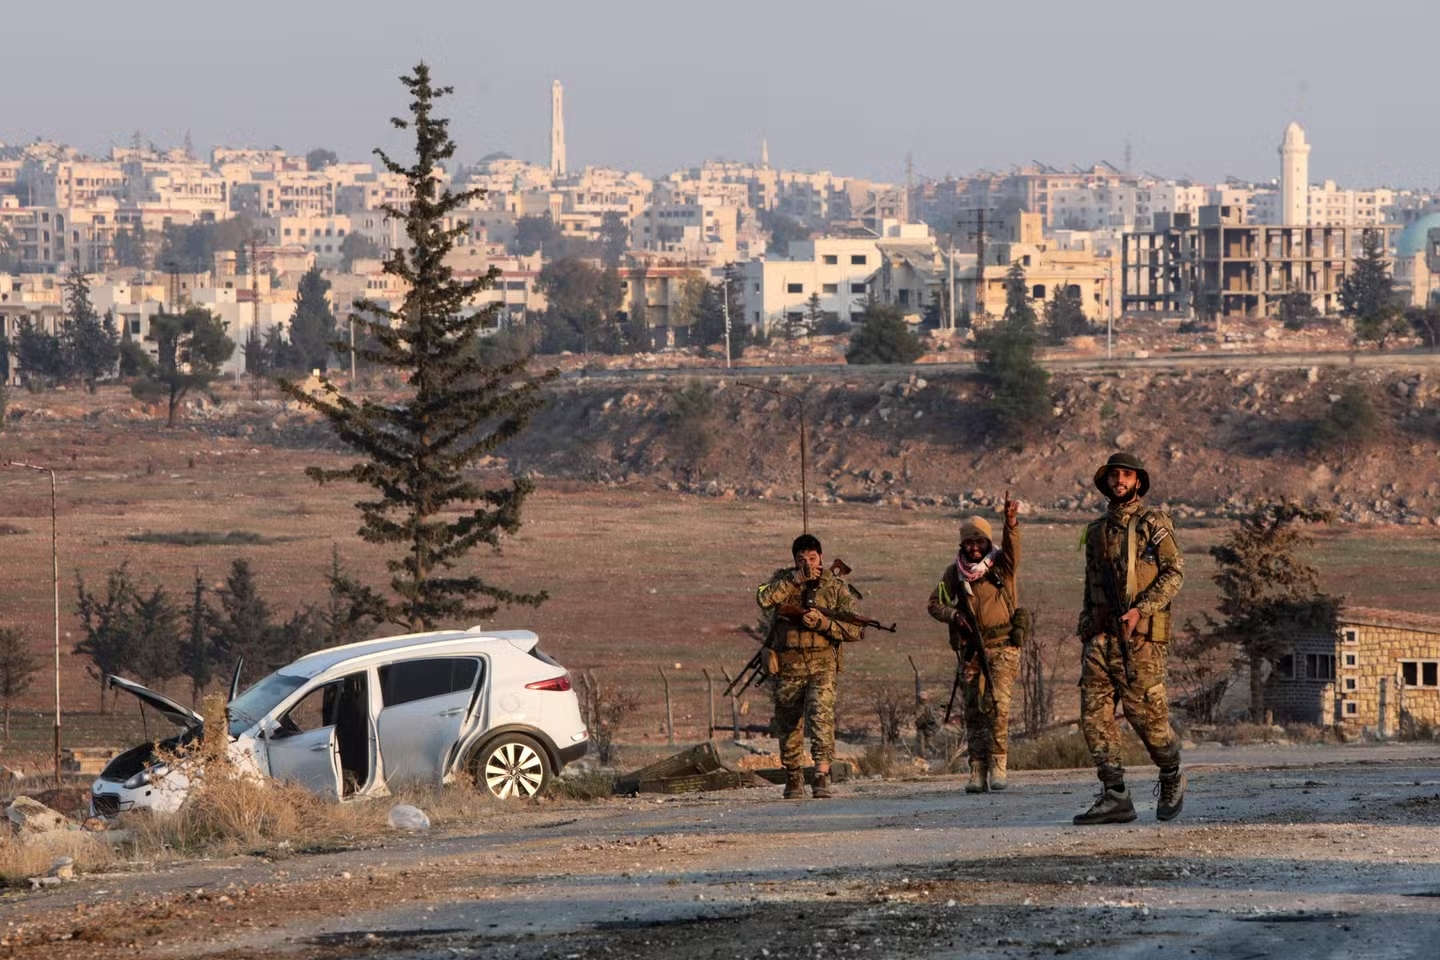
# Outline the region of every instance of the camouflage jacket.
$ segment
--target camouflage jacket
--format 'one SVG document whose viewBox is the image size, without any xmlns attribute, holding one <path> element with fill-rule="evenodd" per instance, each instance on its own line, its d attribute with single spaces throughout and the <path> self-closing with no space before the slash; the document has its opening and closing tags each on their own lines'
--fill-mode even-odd
<svg viewBox="0 0 1440 960">
<path fill-rule="evenodd" d="M 823 632 L 807 629 L 797 618 L 779 616 L 776 609 L 784 604 L 802 604 L 802 586 L 794 581 L 793 567 L 778 570 L 756 590 L 759 607 L 772 618 L 765 645 L 777 651 L 823 649 L 839 643 L 859 640 L 863 631 L 860 626 L 832 620 Z M 814 593 L 813 605 L 839 612 L 855 613 L 854 594 L 848 584 L 827 570 L 822 573 Z"/>
<path fill-rule="evenodd" d="M 1105 567 L 1112 569 L 1122 602 L 1128 594 L 1132 605 L 1142 616 L 1135 633 L 1157 641 L 1168 640 L 1169 606 L 1183 583 L 1183 556 L 1175 535 L 1173 520 L 1165 511 L 1147 506 L 1140 500 L 1113 507 L 1102 517 L 1087 525 L 1083 541 L 1086 559 L 1085 582 L 1077 635 L 1083 640 L 1112 631 L 1113 618 L 1126 611 L 1112 611 L 1106 595 Z M 1127 534 L 1133 518 L 1135 558 L 1133 583 L 1127 583 Z"/>
<path fill-rule="evenodd" d="M 1016 580 L 1021 550 L 1021 538 L 1018 526 L 1005 528 L 1000 553 L 986 576 L 970 584 L 969 608 L 985 640 L 993 643 L 1009 636 L 1011 619 L 1016 606 Z M 957 610 L 964 609 L 966 601 L 964 582 L 953 560 L 946 568 L 928 600 L 926 609 L 933 618 L 950 626 L 949 637 L 952 649 L 962 649 L 966 634 L 966 618 L 956 616 Z"/>
</svg>

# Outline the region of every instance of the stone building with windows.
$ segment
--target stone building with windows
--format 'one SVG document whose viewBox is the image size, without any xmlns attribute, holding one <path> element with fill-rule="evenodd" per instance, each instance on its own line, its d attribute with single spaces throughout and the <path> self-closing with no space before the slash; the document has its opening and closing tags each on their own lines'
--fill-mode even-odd
<svg viewBox="0 0 1440 960">
<path fill-rule="evenodd" d="M 1355 736 L 1390 737 L 1415 731 L 1419 727 L 1440 725 L 1440 617 L 1348 605 L 1339 612 L 1337 636 L 1315 635 L 1297 637 L 1292 654 L 1279 658 L 1266 681 L 1265 700 L 1276 721 L 1334 725 Z"/>
</svg>

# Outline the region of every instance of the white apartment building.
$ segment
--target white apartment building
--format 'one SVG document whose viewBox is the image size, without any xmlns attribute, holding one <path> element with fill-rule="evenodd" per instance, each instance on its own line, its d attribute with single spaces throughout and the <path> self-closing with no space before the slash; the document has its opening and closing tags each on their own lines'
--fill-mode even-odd
<svg viewBox="0 0 1440 960">
<path fill-rule="evenodd" d="M 790 243 L 790 256 L 784 259 L 756 259 L 740 264 L 744 324 L 752 330 L 773 331 L 788 319 L 803 319 L 808 311 L 808 300 L 818 293 L 821 313 L 852 324 L 863 311 L 873 276 L 882 264 L 879 236 L 859 237 L 825 237 Z M 894 238 L 929 234 L 925 224 L 907 224 L 904 232 L 896 225 L 893 230 Z"/>
</svg>

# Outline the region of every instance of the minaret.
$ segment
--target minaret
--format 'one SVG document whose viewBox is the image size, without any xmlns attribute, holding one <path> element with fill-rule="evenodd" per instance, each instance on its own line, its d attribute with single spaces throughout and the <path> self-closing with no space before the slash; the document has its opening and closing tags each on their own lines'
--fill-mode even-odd
<svg viewBox="0 0 1440 960">
<path fill-rule="evenodd" d="M 566 153 L 563 110 L 563 87 L 558 79 L 552 82 L 552 114 L 550 170 L 553 177 L 559 178 L 566 176 Z"/>
<path fill-rule="evenodd" d="M 768 138 L 762 136 L 761 153 L 760 166 L 765 169 L 768 169 L 770 165 L 768 147 Z"/>
<path fill-rule="evenodd" d="M 1280 185 L 1280 210 L 1282 226 L 1308 226 L 1308 158 L 1311 147 L 1306 143 L 1303 129 L 1293 120 L 1286 128 L 1279 152 L 1282 158 Z"/>
</svg>

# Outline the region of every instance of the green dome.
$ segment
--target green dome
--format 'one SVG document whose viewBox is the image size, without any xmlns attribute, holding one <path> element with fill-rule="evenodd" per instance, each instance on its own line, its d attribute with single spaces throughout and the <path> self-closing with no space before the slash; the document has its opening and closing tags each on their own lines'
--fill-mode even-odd
<svg viewBox="0 0 1440 960">
<path fill-rule="evenodd" d="M 1440 213 L 1430 213 L 1420 218 L 1406 227 L 1400 234 L 1396 241 L 1396 254 L 1398 258 L 1409 258 L 1416 254 L 1425 252 L 1426 248 L 1428 231 L 1432 229 L 1440 229 Z"/>
</svg>

